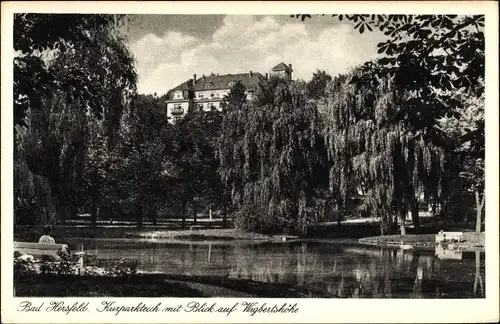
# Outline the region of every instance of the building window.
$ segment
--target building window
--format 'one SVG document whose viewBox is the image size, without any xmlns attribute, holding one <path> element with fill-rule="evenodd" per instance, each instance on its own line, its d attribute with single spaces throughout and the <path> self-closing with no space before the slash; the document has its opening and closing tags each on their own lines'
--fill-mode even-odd
<svg viewBox="0 0 500 324">
<path fill-rule="evenodd" d="M 175 104 L 171 111 L 171 114 L 174 115 L 180 115 L 184 114 L 184 111 L 181 105 L 179 104 Z"/>
<path fill-rule="evenodd" d="M 231 82 L 227 85 L 231 88 L 235 85 L 235 82 Z"/>
<path fill-rule="evenodd" d="M 213 111 L 214 111 L 218 108 L 213 104 L 210 105 L 210 110 Z"/>
<path fill-rule="evenodd" d="M 203 98 L 205 96 L 201 93 L 199 93 L 198 96 L 199 98 Z"/>
<path fill-rule="evenodd" d="M 214 97 L 214 93 L 212 93 L 211 92 L 210 97 Z"/>
<path fill-rule="evenodd" d="M 211 88 L 213 85 L 211 83 L 207 83 L 205 87 L 207 88 Z"/>
</svg>

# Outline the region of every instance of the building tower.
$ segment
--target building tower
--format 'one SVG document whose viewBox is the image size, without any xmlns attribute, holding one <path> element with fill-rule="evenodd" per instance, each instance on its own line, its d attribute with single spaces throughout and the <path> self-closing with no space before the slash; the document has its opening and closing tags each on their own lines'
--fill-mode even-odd
<svg viewBox="0 0 500 324">
<path fill-rule="evenodd" d="M 271 69 L 270 74 L 271 76 L 275 76 L 283 78 L 287 80 L 292 80 L 292 74 L 293 70 L 292 68 L 292 64 L 286 65 L 286 64 L 282 62 L 277 65 Z"/>
</svg>

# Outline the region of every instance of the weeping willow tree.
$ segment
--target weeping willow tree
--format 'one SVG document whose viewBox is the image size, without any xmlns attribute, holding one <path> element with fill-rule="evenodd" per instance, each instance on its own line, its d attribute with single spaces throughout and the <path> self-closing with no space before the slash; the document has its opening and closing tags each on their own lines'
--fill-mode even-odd
<svg viewBox="0 0 500 324">
<path fill-rule="evenodd" d="M 446 167 L 447 151 L 441 146 L 436 144 L 436 140 L 439 136 L 434 129 L 426 132 L 424 127 L 415 127 L 411 121 L 399 117 L 402 111 L 407 111 L 412 103 L 412 94 L 393 87 L 391 79 L 380 80 L 376 78 L 366 79 L 371 81 L 359 82 L 362 72 L 356 69 L 343 82 L 332 82 L 327 90 L 328 96 L 322 104 L 327 112 L 325 130 L 328 156 L 332 164 L 329 177 L 331 190 L 341 203 L 345 203 L 349 197 L 361 192 L 364 196 L 364 208 L 374 216 L 380 218 L 380 227 L 382 234 L 388 233 L 398 218 L 401 229 L 401 234 L 405 234 L 405 216 L 411 211 L 413 224 L 417 233 L 420 228 L 418 213 L 418 199 L 422 193 L 433 197 L 437 200 L 442 199 L 447 194 L 442 190 Z"/>
<path fill-rule="evenodd" d="M 15 224 L 28 224 L 47 223 L 50 219 L 50 209 L 52 205 L 52 200 L 50 184 L 47 178 L 31 172 L 26 161 L 26 146 L 18 144 L 14 146 L 14 167 L 13 171 L 14 179 L 14 206 Z M 26 128 L 19 128 L 15 133 L 16 139 L 16 143 L 22 143 L 27 134 Z"/>
<path fill-rule="evenodd" d="M 309 225 L 318 221 L 325 213 L 327 182 L 326 152 L 323 139 L 320 133 L 321 127 L 316 106 L 307 101 L 305 85 L 297 82 L 279 82 L 272 79 L 263 82 L 261 87 L 265 92 L 257 94 L 257 100 L 227 113 L 224 117 L 221 134 L 218 144 L 219 173 L 224 184 L 231 193 L 232 200 L 239 210 L 235 215 L 236 226 L 251 230 L 266 232 L 306 233 Z"/>
<path fill-rule="evenodd" d="M 17 128 L 15 143 L 15 152 L 14 185 L 17 189 L 15 193 L 16 209 L 25 211 L 39 216 L 39 220 L 32 218 L 30 223 L 51 223 L 55 221 L 55 216 L 63 220 L 66 211 L 65 206 L 77 206 L 79 196 L 77 190 L 82 176 L 84 147 L 83 139 L 85 112 L 80 110 L 74 111 L 74 107 L 68 105 L 61 93 L 42 100 L 42 106 L 35 110 L 29 109 L 26 113 L 25 126 Z"/>
<path fill-rule="evenodd" d="M 32 27 L 38 24 L 57 24 L 71 17 L 52 15 L 24 15 L 16 17 L 18 32 L 13 38 L 19 37 L 19 57 L 15 58 L 14 78 L 15 82 L 15 105 L 23 108 L 23 112 L 16 121 L 15 154 L 15 171 L 16 202 L 33 201 L 29 194 L 37 192 L 35 200 L 49 209 L 49 216 L 41 222 L 53 222 L 64 219 L 69 214 L 76 214 L 78 206 L 82 206 L 82 185 L 89 133 L 88 123 L 94 121 L 102 124 L 103 134 L 107 139 L 107 144 L 110 148 L 114 143 L 123 111 L 134 93 L 137 78 L 133 65 L 133 58 L 118 30 L 117 17 L 84 15 L 72 17 L 77 21 L 82 18 L 81 27 L 74 31 L 77 35 L 73 37 L 67 33 L 46 44 L 40 41 Z M 27 209 L 27 205 L 15 207 Z M 43 195 L 40 190 L 35 188 L 43 188 Z"/>
</svg>

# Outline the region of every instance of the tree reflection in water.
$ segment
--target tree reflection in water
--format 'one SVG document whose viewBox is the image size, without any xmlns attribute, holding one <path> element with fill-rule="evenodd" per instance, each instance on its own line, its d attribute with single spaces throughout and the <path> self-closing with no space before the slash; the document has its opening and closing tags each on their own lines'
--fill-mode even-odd
<svg viewBox="0 0 500 324">
<path fill-rule="evenodd" d="M 480 256 L 481 254 L 479 249 L 475 249 L 475 269 L 474 290 L 474 295 L 480 297 L 484 297 L 485 295 L 484 290 L 483 281 L 481 273 L 481 258 Z M 479 290 L 477 289 L 480 288 Z"/>
<path fill-rule="evenodd" d="M 353 298 L 463 298 L 484 297 L 484 261 L 479 250 L 474 253 L 463 253 L 463 260 L 439 260 L 432 251 L 420 251 L 369 247 L 365 246 L 317 242 L 262 243 L 258 244 L 197 242 L 152 244 L 141 242 L 125 245 L 111 242 L 97 243 L 93 241 L 86 244 L 86 249 L 99 248 L 99 258 L 113 259 L 126 257 L 139 259 L 139 270 L 151 272 L 163 272 L 173 274 L 226 277 L 273 283 L 287 283 L 322 291 L 332 297 Z"/>
<path fill-rule="evenodd" d="M 326 291 L 334 297 L 371 298 L 398 298 L 405 297 L 418 298 L 445 297 L 459 285 L 469 285 L 471 272 L 469 259 L 462 260 L 464 264 L 456 263 L 446 265 L 454 271 L 456 278 L 451 277 L 449 272 L 445 279 L 440 272 L 440 261 L 431 252 L 394 250 L 383 248 L 377 250 L 360 247 L 347 247 L 340 253 L 327 256 L 316 248 L 308 249 L 308 243 L 303 243 L 296 247 L 289 245 L 283 245 L 282 251 L 275 251 L 271 257 L 263 253 L 256 256 L 248 251 L 248 247 L 240 247 L 236 249 L 236 264 L 232 269 L 230 277 L 267 282 L 291 282 Z M 480 260 L 476 261 L 476 273 L 480 273 Z M 482 287 L 482 277 L 477 276 L 477 285 Z M 295 255 L 295 262 L 289 255 Z M 474 296 L 484 295 L 482 291 Z"/>
</svg>

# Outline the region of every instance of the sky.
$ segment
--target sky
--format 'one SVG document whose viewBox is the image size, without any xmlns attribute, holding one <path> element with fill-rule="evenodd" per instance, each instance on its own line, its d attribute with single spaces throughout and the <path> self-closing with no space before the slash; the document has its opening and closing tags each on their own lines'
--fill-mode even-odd
<svg viewBox="0 0 500 324">
<path fill-rule="evenodd" d="M 329 16 L 316 16 L 303 22 L 288 15 L 277 16 L 213 15 L 130 15 L 123 32 L 127 35 L 130 48 L 136 58 L 139 77 L 138 89 L 140 93 L 149 94 L 156 93 L 160 95 L 197 74 L 198 77 L 212 73 L 226 74 L 231 73 L 259 72 L 264 74 L 280 62 L 293 65 L 293 79 L 310 80 L 315 69 L 324 70 L 334 77 L 377 56 L 377 44 L 383 40 L 384 36 L 378 32 L 359 34 L 349 22 L 341 22 Z"/>
</svg>

